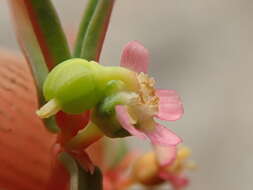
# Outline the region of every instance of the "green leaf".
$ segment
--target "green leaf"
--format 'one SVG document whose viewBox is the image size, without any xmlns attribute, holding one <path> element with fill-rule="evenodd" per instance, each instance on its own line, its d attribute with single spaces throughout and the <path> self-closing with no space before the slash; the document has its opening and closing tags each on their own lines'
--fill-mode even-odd
<svg viewBox="0 0 253 190">
<path fill-rule="evenodd" d="M 93 60 L 98 61 L 102 48 L 105 36 L 108 26 L 112 9 L 114 4 L 114 0 L 106 0 L 100 1 L 94 0 L 90 0 L 86 10 L 87 11 L 83 18 L 82 23 L 80 26 L 79 33 L 76 44 L 75 53 L 73 54 L 77 57 L 80 57 L 89 60 Z"/>
<path fill-rule="evenodd" d="M 70 190 L 101 190 L 103 189 L 102 184 L 102 175 L 99 169 L 96 167 L 92 175 L 90 172 L 88 172 L 84 171 L 82 167 L 76 162 L 74 158 L 71 157 L 68 153 L 64 152 L 63 152 L 59 155 L 59 159 L 64 166 L 69 172 L 70 176 Z"/>
<path fill-rule="evenodd" d="M 45 102 L 42 92 L 42 87 L 45 79 L 48 73 L 48 70 L 53 68 L 56 65 L 66 59 L 70 58 L 70 53 L 67 44 L 66 39 L 62 30 L 59 20 L 50 0 L 8 0 L 9 3 L 14 22 L 19 43 L 30 66 L 34 77 L 37 90 L 38 99 L 40 105 L 43 105 Z M 48 119 L 50 120 L 44 121 L 47 127 L 50 131 L 54 132 L 58 131 L 57 126 L 53 119 Z"/>
<path fill-rule="evenodd" d="M 90 23 L 92 17 L 94 13 L 98 3 L 98 0 L 90 0 L 87 5 L 85 10 L 84 13 L 80 26 L 78 34 L 76 41 L 76 43 L 73 55 L 75 56 L 73 57 L 80 57 L 81 50 L 82 48 L 83 40 L 87 32 L 87 29 Z"/>
<path fill-rule="evenodd" d="M 28 59 L 32 59 L 31 56 L 36 56 L 40 53 L 44 60 L 42 61 L 48 66 L 49 70 L 59 63 L 69 58 L 70 58 L 70 53 L 65 36 L 61 27 L 60 21 L 50 0 L 14 0 L 10 0 L 9 2 L 13 15 L 14 20 L 16 25 L 17 33 L 19 40 L 23 47 Z M 36 49 L 33 49 L 33 52 L 38 51 L 36 55 L 31 54 L 31 49 L 24 48 L 28 46 L 33 47 L 37 46 Z M 33 61 L 31 64 L 35 64 Z M 27 40 L 29 41 L 27 45 Z M 35 42 L 31 44 L 34 40 Z"/>
<path fill-rule="evenodd" d="M 67 41 L 61 26 L 60 21 L 52 4 L 50 0 L 27 0 L 26 6 L 30 15 L 30 19 L 34 29 L 42 51 L 46 60 L 48 67 L 51 68 L 65 60 L 70 58 L 70 52 L 68 46 Z"/>
</svg>

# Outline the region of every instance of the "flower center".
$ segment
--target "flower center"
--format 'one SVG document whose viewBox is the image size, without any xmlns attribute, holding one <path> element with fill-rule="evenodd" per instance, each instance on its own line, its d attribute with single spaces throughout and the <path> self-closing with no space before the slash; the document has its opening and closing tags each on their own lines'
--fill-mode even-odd
<svg viewBox="0 0 253 190">
<path fill-rule="evenodd" d="M 155 89 L 154 87 L 155 83 L 154 79 L 149 77 L 147 74 L 141 73 L 137 75 L 137 79 L 139 84 L 138 97 L 132 102 L 128 108 L 129 113 L 132 118 L 133 122 L 132 122 L 136 127 L 137 128 L 145 130 L 150 130 L 154 129 L 155 123 L 153 117 L 158 111 L 158 107 L 159 99 L 155 94 Z"/>
<path fill-rule="evenodd" d="M 145 105 L 147 108 L 149 113 L 153 115 L 157 112 L 158 112 L 158 107 L 159 99 L 156 95 L 154 85 L 155 87 L 155 80 L 147 75 L 148 74 L 141 73 L 139 75 L 138 73 L 137 79 L 139 83 L 140 88 L 138 93 L 139 95 L 139 104 Z"/>
</svg>

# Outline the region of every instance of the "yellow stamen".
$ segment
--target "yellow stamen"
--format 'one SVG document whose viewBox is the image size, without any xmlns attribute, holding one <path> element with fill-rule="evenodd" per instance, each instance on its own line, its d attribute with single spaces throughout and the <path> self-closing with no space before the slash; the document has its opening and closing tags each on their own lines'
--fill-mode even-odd
<svg viewBox="0 0 253 190">
<path fill-rule="evenodd" d="M 155 83 L 154 79 L 149 77 L 147 74 L 141 73 L 137 76 L 137 78 L 139 83 L 140 89 L 139 88 L 140 99 L 140 103 L 148 105 L 154 109 L 156 109 L 153 111 L 158 111 L 158 105 L 159 99 L 155 94 L 155 89 L 154 87 Z"/>
<path fill-rule="evenodd" d="M 181 161 L 183 161 L 190 157 L 191 153 L 190 149 L 184 146 L 181 146 L 178 150 L 177 155 L 177 159 Z"/>
</svg>

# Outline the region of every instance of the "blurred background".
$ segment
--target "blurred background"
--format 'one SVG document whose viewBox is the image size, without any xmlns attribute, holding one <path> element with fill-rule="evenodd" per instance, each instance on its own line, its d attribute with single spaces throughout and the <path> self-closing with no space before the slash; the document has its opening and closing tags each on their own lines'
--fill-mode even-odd
<svg viewBox="0 0 253 190">
<path fill-rule="evenodd" d="M 253 190 L 253 184 L 252 176 L 253 164 L 252 138 L 253 134 L 253 112 L 252 108 L 253 102 L 253 89 L 252 85 L 253 77 L 253 34 L 253 0 L 135 0 L 117 0 L 102 55 L 101 63 L 115 65 L 119 64 L 120 55 L 122 47 L 127 41 L 137 40 L 143 43 L 150 51 L 151 56 L 150 74 L 156 78 L 158 88 L 176 89 L 181 96 L 185 107 L 185 116 L 179 121 L 167 124 L 171 128 L 184 139 L 184 143 L 192 148 L 193 154 L 192 158 L 198 163 L 198 170 L 190 174 L 192 183 L 188 190 L 222 190 L 226 189 L 233 190 Z M 73 34 L 77 31 L 77 27 L 86 3 L 86 0 L 53 0 L 60 16 L 66 32 Z M 0 1 L 0 46 L 13 50 L 19 51 L 5 0 Z M 142 142 L 131 138 L 132 147 L 147 149 L 147 142 Z"/>
</svg>

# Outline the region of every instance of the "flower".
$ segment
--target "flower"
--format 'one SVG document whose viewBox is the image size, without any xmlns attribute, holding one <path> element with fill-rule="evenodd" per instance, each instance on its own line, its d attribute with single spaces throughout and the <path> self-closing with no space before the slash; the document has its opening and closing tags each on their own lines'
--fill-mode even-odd
<svg viewBox="0 0 253 190">
<path fill-rule="evenodd" d="M 149 59 L 148 51 L 138 42 L 134 41 L 128 43 L 124 48 L 121 59 L 121 66 L 137 72 L 137 79 L 139 83 L 139 89 L 135 96 L 128 104 L 116 106 L 116 116 L 122 127 L 131 134 L 140 138 L 149 138 L 155 146 L 156 151 L 160 152 L 160 160 L 164 166 L 173 160 L 174 156 L 169 157 L 164 155 L 164 147 L 168 147 L 176 153 L 176 149 L 175 146 L 181 142 L 181 139 L 168 129 L 153 120 L 156 118 L 167 121 L 174 121 L 180 118 L 183 113 L 183 107 L 179 97 L 174 90 L 168 90 L 154 89 L 155 81 L 146 74 L 148 69 Z"/>
<path fill-rule="evenodd" d="M 135 157 L 135 156 L 133 153 L 129 152 L 119 161 L 119 163 L 113 167 L 109 168 L 108 169 L 104 171 L 103 178 L 103 186 L 104 190 L 116 190 L 114 189 L 121 190 L 126 189 L 132 185 L 134 181 L 127 175 L 128 173 L 128 171 Z"/>
<path fill-rule="evenodd" d="M 90 143 L 85 142 L 85 139 L 98 139 L 104 134 L 110 137 L 123 137 L 133 135 L 142 138 L 149 138 L 157 151 L 160 152 L 163 146 L 168 147 L 175 150 L 175 146 L 181 142 L 181 139 L 168 129 L 159 123 L 155 122 L 155 118 L 167 121 L 174 121 L 180 118 L 183 113 L 183 107 L 179 97 L 174 90 L 167 90 L 155 89 L 155 80 L 147 75 L 149 60 L 148 51 L 139 43 L 135 41 L 128 43 L 124 48 L 121 59 L 121 67 L 107 67 L 87 60 L 74 58 L 67 60 L 55 67 L 49 74 L 43 86 L 43 92 L 45 97 L 48 102 L 36 113 L 43 118 L 49 117 L 61 110 L 66 113 L 78 114 L 91 109 L 91 120 L 87 127 L 81 131 L 67 143 L 68 148 L 85 147 Z M 163 161 L 165 165 L 172 161 L 175 158 L 172 156 Z M 161 155 L 161 160 L 165 158 Z"/>
<path fill-rule="evenodd" d="M 174 190 L 180 190 L 185 187 L 188 186 L 189 182 L 188 178 L 186 177 L 184 173 L 187 169 L 191 169 L 195 167 L 193 163 L 187 160 L 190 155 L 190 151 L 186 146 L 181 146 L 178 150 L 176 155 L 176 159 L 169 164 L 165 166 L 160 164 L 157 157 L 158 155 L 154 152 L 150 152 L 145 154 L 138 158 L 133 167 L 132 174 L 133 181 L 136 183 L 140 183 L 145 186 L 151 186 L 165 184 L 163 183 L 167 182 L 172 186 Z M 168 154 L 174 154 L 174 152 L 167 151 Z"/>
<path fill-rule="evenodd" d="M 189 185 L 189 180 L 185 175 L 184 173 L 187 169 L 191 169 L 195 168 L 195 163 L 192 162 L 187 160 L 189 157 L 191 153 L 189 148 L 184 146 L 181 146 L 178 150 L 176 158 L 174 162 L 167 166 L 166 167 L 160 166 L 159 177 L 164 180 L 169 182 L 175 190 L 179 190 Z"/>
</svg>

